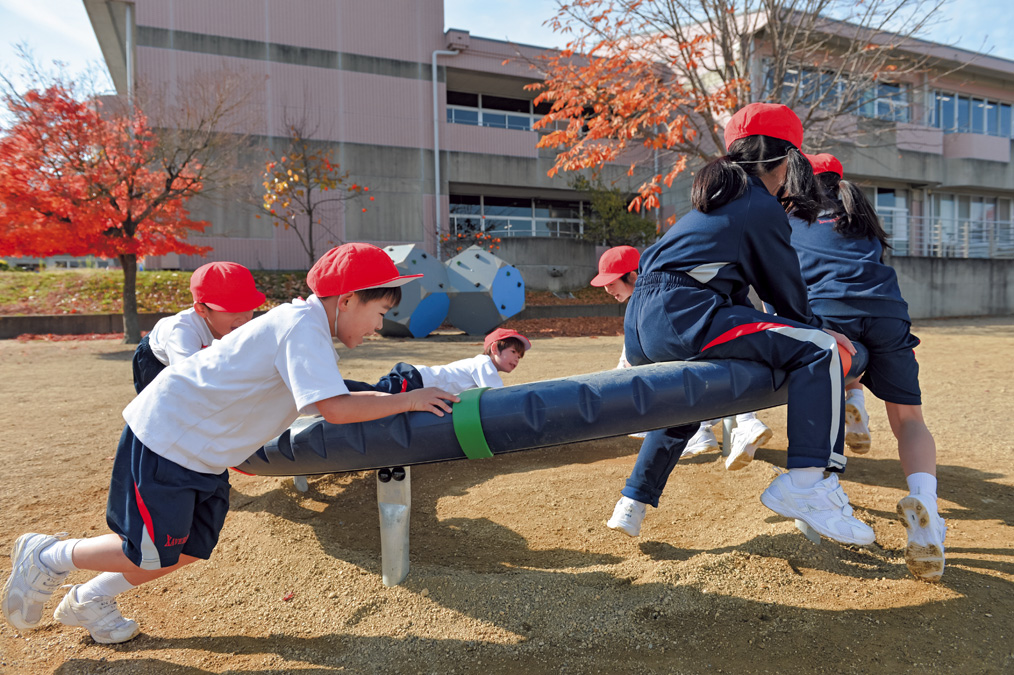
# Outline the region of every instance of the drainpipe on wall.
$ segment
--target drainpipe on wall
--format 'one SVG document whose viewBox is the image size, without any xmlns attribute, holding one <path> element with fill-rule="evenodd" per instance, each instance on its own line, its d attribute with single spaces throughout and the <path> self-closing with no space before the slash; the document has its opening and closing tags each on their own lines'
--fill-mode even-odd
<svg viewBox="0 0 1014 675">
<path fill-rule="evenodd" d="M 125 58 L 127 85 L 127 98 L 128 108 L 132 111 L 134 103 L 134 24 L 133 12 L 134 6 L 131 2 L 125 5 Z"/>
<path fill-rule="evenodd" d="M 440 239 L 442 234 L 441 221 L 442 210 L 441 205 L 440 147 L 439 138 L 439 127 L 440 123 L 439 108 L 437 56 L 456 56 L 459 52 L 455 50 L 435 50 L 432 52 L 431 69 L 433 108 L 434 160 L 434 187 L 436 242 L 436 259 L 441 260 L 441 243 Z"/>
</svg>

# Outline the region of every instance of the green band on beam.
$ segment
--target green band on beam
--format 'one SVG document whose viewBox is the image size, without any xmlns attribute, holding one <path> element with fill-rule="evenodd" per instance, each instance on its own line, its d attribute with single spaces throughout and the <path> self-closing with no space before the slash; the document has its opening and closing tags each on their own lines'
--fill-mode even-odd
<svg viewBox="0 0 1014 675">
<path fill-rule="evenodd" d="M 479 409 L 479 403 L 481 396 L 489 387 L 484 387 L 466 390 L 459 395 L 460 401 L 452 406 L 452 419 L 455 435 L 463 452 L 468 459 L 476 459 L 494 456 L 486 441 L 482 427 Z"/>
</svg>

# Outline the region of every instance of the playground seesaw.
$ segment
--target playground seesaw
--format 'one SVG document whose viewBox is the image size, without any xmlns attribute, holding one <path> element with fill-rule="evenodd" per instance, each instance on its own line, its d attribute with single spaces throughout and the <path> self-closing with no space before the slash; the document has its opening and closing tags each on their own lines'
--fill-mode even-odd
<svg viewBox="0 0 1014 675">
<path fill-rule="evenodd" d="M 236 468 L 244 473 L 268 476 L 299 476 L 378 469 L 378 501 L 380 513 L 383 580 L 386 586 L 399 584 L 408 573 L 408 531 L 410 500 L 410 465 L 489 457 L 493 455 L 617 436 L 729 416 L 786 404 L 785 374 L 751 361 L 718 360 L 710 361 L 662 363 L 492 389 L 476 389 L 465 392 L 451 414 L 440 417 L 425 412 L 406 413 L 366 423 L 333 425 L 318 417 L 302 418 Z M 858 344 L 848 379 L 856 378 L 865 368 L 868 353 Z"/>
</svg>

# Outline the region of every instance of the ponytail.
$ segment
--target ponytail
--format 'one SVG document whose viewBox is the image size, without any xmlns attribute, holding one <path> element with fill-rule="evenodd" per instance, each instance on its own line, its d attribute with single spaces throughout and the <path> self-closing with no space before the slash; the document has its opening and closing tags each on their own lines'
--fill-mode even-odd
<svg viewBox="0 0 1014 675">
<path fill-rule="evenodd" d="M 810 223 L 814 222 L 823 211 L 833 208 L 824 191 L 817 182 L 814 176 L 812 166 L 799 150 L 790 146 L 787 159 L 786 179 L 778 195 L 779 200 L 787 212 Z"/>
<path fill-rule="evenodd" d="M 821 212 L 829 208 L 813 177 L 812 167 L 793 144 L 781 139 L 759 135 L 753 135 L 736 140 L 730 145 L 728 154 L 711 162 L 698 172 L 693 183 L 691 198 L 691 207 L 703 213 L 708 213 L 741 197 L 747 190 L 749 176 L 761 177 L 786 162 L 786 180 L 776 196 L 783 205 L 785 209 L 809 222 L 813 222 Z"/>
<path fill-rule="evenodd" d="M 737 199 L 745 193 L 748 185 L 748 174 L 742 167 L 735 163 L 731 155 L 726 155 L 710 162 L 698 172 L 694 180 L 691 193 L 691 204 L 693 208 L 703 213 L 708 213 L 725 205 Z"/>
<path fill-rule="evenodd" d="M 836 219 L 831 230 L 847 238 L 858 239 L 877 239 L 885 251 L 891 248 L 886 233 L 874 208 L 861 190 L 854 184 L 841 178 L 832 171 L 819 174 L 818 181 L 825 192 L 833 200 Z"/>
</svg>

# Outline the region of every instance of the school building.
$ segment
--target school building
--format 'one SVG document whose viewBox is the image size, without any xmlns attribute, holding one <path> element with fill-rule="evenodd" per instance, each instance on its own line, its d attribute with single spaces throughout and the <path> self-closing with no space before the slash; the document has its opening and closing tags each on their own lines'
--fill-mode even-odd
<svg viewBox="0 0 1014 675">
<path fill-rule="evenodd" d="M 444 31 L 443 0 L 305 0 L 299 3 L 183 0 L 84 0 L 118 93 L 126 95 L 130 79 L 167 96 L 186 96 L 177 86 L 204 72 L 230 71 L 256 84 L 255 103 L 245 129 L 256 145 L 281 147 L 291 123 L 306 120 L 315 140 L 335 147 L 337 160 L 376 197 L 364 213 L 356 200 L 329 214 L 333 234 L 320 233 L 318 251 L 335 238 L 379 243 L 417 243 L 435 252 L 441 235 L 484 230 L 502 238 L 501 256 L 521 268 L 530 287 L 556 289 L 581 286 L 595 273 L 595 245 L 580 239 L 584 202 L 565 177 L 547 178 L 554 154 L 536 149 L 538 134 L 531 126 L 541 113 L 523 87 L 537 76 L 526 62 L 546 50 L 472 35 L 466 29 Z M 917 82 L 881 82 L 853 124 L 877 125 L 884 142 L 861 148 L 844 138 L 831 150 L 843 160 L 849 179 L 866 186 L 891 235 L 895 262 L 908 257 L 998 259 L 1014 257 L 1014 174 L 1011 157 L 1014 62 L 924 42 L 920 47 L 939 59 L 941 76 L 927 75 Z M 193 215 L 210 220 L 213 226 L 196 240 L 215 248 L 210 258 L 234 260 L 256 269 L 306 269 L 306 254 L 293 234 L 255 217 L 256 205 L 238 199 L 195 207 Z M 148 267 L 194 268 L 207 260 L 187 255 L 146 260 Z M 687 185 L 678 182 L 663 198 L 669 212 L 685 210 Z M 266 157 L 250 152 L 250 193 L 257 194 Z M 754 72 L 763 73 L 763 48 L 756 49 Z M 1007 270 L 1004 284 L 1014 284 L 1014 274 Z M 624 168 L 617 167 L 610 177 L 624 176 Z"/>
</svg>

